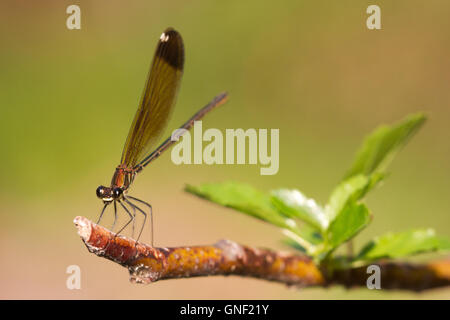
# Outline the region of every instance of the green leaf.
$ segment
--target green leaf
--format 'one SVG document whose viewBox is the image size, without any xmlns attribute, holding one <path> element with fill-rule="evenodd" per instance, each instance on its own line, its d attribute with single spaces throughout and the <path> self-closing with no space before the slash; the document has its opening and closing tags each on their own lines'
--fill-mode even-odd
<svg viewBox="0 0 450 320">
<path fill-rule="evenodd" d="M 438 250 L 450 250 L 450 240 L 436 236 L 434 229 L 421 229 L 417 230 L 413 230 L 397 233 L 388 233 L 376 238 L 363 247 L 363 248 L 355 260 L 374 260 L 382 258 L 394 258 L 403 257 L 423 252 L 428 252 Z"/>
<path fill-rule="evenodd" d="M 347 205 L 331 224 L 328 230 L 328 236 L 327 240 L 331 250 L 337 247 L 341 244 L 349 240 L 353 237 L 360 231 L 367 226 L 370 221 L 370 214 L 368 208 L 364 204 L 360 204 L 353 202 Z"/>
<path fill-rule="evenodd" d="M 304 253 L 307 253 L 307 250 L 296 241 L 291 238 L 284 238 L 282 241 L 282 243 L 294 249 Z"/>
<path fill-rule="evenodd" d="M 299 235 L 302 234 L 295 221 L 284 216 L 276 210 L 272 204 L 270 196 L 248 185 L 234 182 L 224 182 L 226 183 L 206 184 L 199 186 L 195 186 L 187 185 L 185 189 L 186 191 L 221 205 L 232 208 L 272 224 L 276 226 L 290 230 Z"/>
<path fill-rule="evenodd" d="M 437 238 L 438 242 L 438 250 L 446 251 L 450 251 L 450 240 L 449 238 L 439 237 Z"/>
<path fill-rule="evenodd" d="M 323 243 L 323 238 L 321 234 L 315 229 L 309 225 L 302 225 L 301 232 L 301 236 L 287 229 L 282 230 L 283 234 L 288 237 L 293 241 L 295 241 L 299 245 L 307 249 L 308 253 L 312 254 L 315 250 L 317 246 Z"/>
<path fill-rule="evenodd" d="M 322 243 L 323 242 L 323 238 L 319 231 L 315 228 L 307 224 L 303 224 L 301 227 L 301 232 L 300 236 L 304 239 L 308 241 L 310 243 L 314 245 L 318 245 Z"/>
<path fill-rule="evenodd" d="M 380 173 L 376 173 L 368 177 L 360 174 L 352 177 L 340 183 L 333 191 L 331 195 L 327 206 L 325 212 L 327 220 L 331 223 L 341 212 L 346 207 L 347 203 L 350 203 L 356 202 L 364 197 L 367 192 L 375 187 L 384 177 L 384 175 Z"/>
<path fill-rule="evenodd" d="M 316 203 L 314 199 L 308 198 L 299 191 L 297 190 L 280 189 L 272 191 L 272 203 L 278 210 L 289 217 L 298 218 L 302 220 L 318 230 L 323 231 L 328 227 L 328 220 L 325 215 L 324 210 Z"/>
<path fill-rule="evenodd" d="M 352 167 L 347 174 L 345 179 L 355 175 L 362 174 L 368 176 L 375 172 L 384 172 L 394 157 L 397 151 L 408 142 L 411 137 L 416 133 L 426 120 L 426 117 L 421 113 L 410 115 L 398 123 L 390 126 L 386 125 L 380 127 L 367 137 L 358 153 Z"/>
</svg>

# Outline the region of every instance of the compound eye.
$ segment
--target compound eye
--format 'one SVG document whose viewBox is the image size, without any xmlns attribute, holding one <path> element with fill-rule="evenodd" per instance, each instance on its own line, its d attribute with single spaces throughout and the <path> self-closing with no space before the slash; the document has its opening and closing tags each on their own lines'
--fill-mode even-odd
<svg viewBox="0 0 450 320">
<path fill-rule="evenodd" d="M 122 195 L 123 191 L 121 188 L 115 188 L 113 191 L 113 196 L 114 198 L 118 198 Z"/>
<path fill-rule="evenodd" d="M 96 194 L 98 198 L 103 198 L 105 194 L 105 187 L 103 186 L 99 186 L 96 190 Z"/>
</svg>

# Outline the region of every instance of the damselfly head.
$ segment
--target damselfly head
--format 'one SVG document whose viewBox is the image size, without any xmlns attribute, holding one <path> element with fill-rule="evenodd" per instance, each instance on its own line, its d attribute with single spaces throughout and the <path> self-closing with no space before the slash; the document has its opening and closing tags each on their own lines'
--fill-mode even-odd
<svg viewBox="0 0 450 320">
<path fill-rule="evenodd" d="M 119 187 L 111 188 L 112 187 L 99 186 L 96 190 L 96 194 L 98 198 L 102 199 L 105 203 L 110 202 L 111 202 L 120 198 L 123 194 L 123 190 Z"/>
</svg>

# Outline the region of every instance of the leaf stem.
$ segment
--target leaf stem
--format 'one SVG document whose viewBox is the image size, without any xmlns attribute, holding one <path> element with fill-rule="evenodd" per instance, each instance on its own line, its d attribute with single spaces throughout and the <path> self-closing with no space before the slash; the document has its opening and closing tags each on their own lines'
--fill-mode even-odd
<svg viewBox="0 0 450 320">
<path fill-rule="evenodd" d="M 304 247 L 309 255 L 314 256 L 316 251 L 316 246 L 315 246 L 297 234 L 287 229 L 282 229 L 283 234 L 295 241 L 303 247 Z"/>
</svg>

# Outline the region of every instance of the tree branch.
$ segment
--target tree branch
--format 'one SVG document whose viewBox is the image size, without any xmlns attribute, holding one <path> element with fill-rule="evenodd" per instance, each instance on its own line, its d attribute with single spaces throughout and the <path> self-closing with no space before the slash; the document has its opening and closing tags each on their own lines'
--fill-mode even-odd
<svg viewBox="0 0 450 320">
<path fill-rule="evenodd" d="M 221 275 L 236 275 L 253 277 L 303 287 L 338 285 L 343 285 L 347 287 L 365 287 L 367 279 L 370 275 L 366 272 L 367 266 L 343 270 L 335 270 L 331 275 L 324 272 L 308 256 L 277 252 L 266 249 L 258 249 L 238 244 L 228 240 L 222 240 L 213 245 L 169 248 L 155 248 L 115 234 L 83 217 L 76 217 L 74 222 L 82 239 L 90 252 L 113 261 L 127 268 L 130 273 L 130 281 L 137 283 L 148 283 L 160 280 L 187 277 Z M 381 289 L 403 289 L 417 291 L 450 285 L 450 260 L 424 264 L 413 264 L 393 262 L 385 262 L 375 263 L 381 267 Z"/>
</svg>

